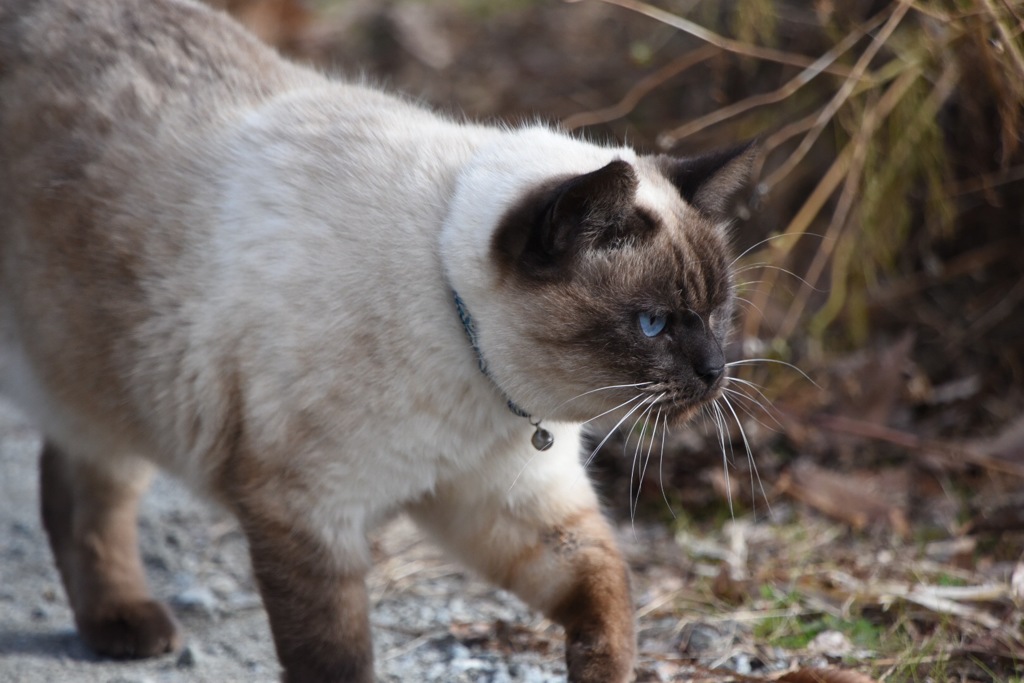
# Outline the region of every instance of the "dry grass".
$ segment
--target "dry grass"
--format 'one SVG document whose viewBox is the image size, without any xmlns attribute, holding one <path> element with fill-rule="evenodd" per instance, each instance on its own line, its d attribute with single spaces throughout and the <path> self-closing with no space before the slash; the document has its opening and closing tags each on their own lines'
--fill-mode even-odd
<svg viewBox="0 0 1024 683">
<path fill-rule="evenodd" d="M 808 176 L 818 178 L 777 233 L 790 239 L 775 239 L 750 255 L 746 262 L 770 266 L 744 296 L 752 302 L 743 322 L 746 337 L 765 338 L 769 347 L 787 346 L 798 330 L 811 341 L 842 348 L 861 347 L 871 337 L 870 302 L 905 264 L 898 259 L 916 238 L 915 249 L 948 238 L 960 228 L 956 198 L 964 191 L 990 193 L 1022 177 L 1020 132 L 1024 91 L 1021 4 L 988 0 L 915 2 L 908 0 L 888 3 L 875 16 L 860 18 L 832 3 L 814 3 L 817 25 L 805 27 L 804 44 L 828 44 L 818 57 L 776 48 L 777 17 L 799 11 L 797 3 L 767 0 L 738 0 L 717 14 L 736 37 L 724 36 L 687 18 L 636 0 L 606 0 L 698 38 L 707 44 L 655 73 L 612 108 L 570 116 L 566 123 L 570 129 L 627 115 L 650 90 L 719 52 L 731 53 L 738 67 L 754 73 L 765 61 L 800 68 L 777 87 L 729 102 L 661 132 L 657 142 L 666 149 L 713 128 L 731 131 L 726 137 L 760 136 L 763 154 L 754 206 L 768 203 L 789 184 L 806 185 Z M 998 160 L 962 160 L 977 150 L 957 149 L 942 126 L 967 125 L 986 131 Z M 780 320 L 766 320 L 762 313 L 771 298 L 778 305 L 780 272 L 775 267 L 793 270 L 801 277 Z M 816 243 L 813 256 L 795 253 L 810 235 Z M 958 120 L 943 122 L 953 109 Z M 833 158 L 823 168 L 821 156 Z"/>
</svg>

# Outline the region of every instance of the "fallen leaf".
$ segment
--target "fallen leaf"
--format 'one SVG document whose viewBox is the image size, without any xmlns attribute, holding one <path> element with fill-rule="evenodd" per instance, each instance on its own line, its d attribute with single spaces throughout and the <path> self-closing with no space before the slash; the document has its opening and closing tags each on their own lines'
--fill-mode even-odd
<svg viewBox="0 0 1024 683">
<path fill-rule="evenodd" d="M 887 524 L 903 538 L 909 534 L 909 527 L 903 507 L 908 489 L 906 470 L 892 470 L 880 473 L 840 473 L 824 469 L 805 459 L 801 459 L 779 478 L 776 489 L 857 530 L 880 524 Z"/>
<path fill-rule="evenodd" d="M 967 442 L 967 447 L 981 454 L 1011 461 L 1024 462 L 1024 417 L 1020 417 L 1008 424 L 994 437 Z"/>
<path fill-rule="evenodd" d="M 776 680 L 780 683 L 877 683 L 874 679 L 864 674 L 854 671 L 834 669 L 818 669 L 806 668 L 784 674 Z"/>
<path fill-rule="evenodd" d="M 711 589 L 714 596 L 729 604 L 736 605 L 740 604 L 747 599 L 749 592 L 749 587 L 748 582 L 736 579 L 727 564 L 722 564 L 719 572 L 712 584 Z"/>
</svg>

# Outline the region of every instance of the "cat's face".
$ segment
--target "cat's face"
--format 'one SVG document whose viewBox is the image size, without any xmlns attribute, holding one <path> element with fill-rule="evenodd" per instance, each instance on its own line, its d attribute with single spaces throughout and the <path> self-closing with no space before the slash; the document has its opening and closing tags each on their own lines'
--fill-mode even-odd
<svg viewBox="0 0 1024 683">
<path fill-rule="evenodd" d="M 642 410 L 651 405 L 671 422 L 688 418 L 701 404 L 718 396 L 725 380 L 725 346 L 733 311 L 731 261 L 720 213 L 746 175 L 750 152 L 736 150 L 716 156 L 686 161 L 665 158 L 641 158 L 634 164 L 617 160 L 590 174 L 553 180 L 531 193 L 506 215 L 494 236 L 492 254 L 500 274 L 505 322 L 509 327 L 496 353 L 516 371 L 497 379 L 510 395 L 533 414 L 547 418 L 585 421 L 624 403 L 619 414 L 643 403 Z"/>
</svg>

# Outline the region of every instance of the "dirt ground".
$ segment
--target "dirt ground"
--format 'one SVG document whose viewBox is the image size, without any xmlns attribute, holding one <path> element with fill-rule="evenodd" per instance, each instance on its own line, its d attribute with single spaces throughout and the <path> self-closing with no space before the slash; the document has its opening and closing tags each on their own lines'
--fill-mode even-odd
<svg viewBox="0 0 1024 683">
<path fill-rule="evenodd" d="M 280 680 L 266 618 L 250 573 L 244 540 L 234 521 L 217 509 L 195 498 L 173 481 L 159 478 L 147 496 L 141 518 L 143 556 L 154 593 L 172 604 L 187 633 L 183 652 L 143 662 L 102 661 L 90 653 L 78 639 L 38 516 L 37 477 L 38 437 L 6 406 L 0 409 L 0 591 L 0 679 L 7 683 L 142 683 L 147 681 L 228 683 L 233 681 L 268 682 Z M 380 561 L 370 581 L 374 605 L 373 624 L 380 681 L 553 681 L 564 675 L 556 634 L 509 595 L 497 593 L 445 561 L 432 548 L 420 542 L 411 525 L 401 519 L 378 532 L 375 545 Z M 497 623 L 514 638 L 536 640 L 542 647 L 536 652 L 506 654 L 487 646 L 487 634 Z"/>
<path fill-rule="evenodd" d="M 78 638 L 38 515 L 37 466 L 40 439 L 9 405 L 0 403 L 0 596 L 0 679 L 5 683 L 233 683 L 271 683 L 280 679 L 266 617 L 255 591 L 242 534 L 230 516 L 195 497 L 171 479 L 159 478 L 145 498 L 140 520 L 142 553 L 154 594 L 171 603 L 187 634 L 182 652 L 139 662 L 102 660 L 91 653 Z M 373 535 L 377 564 L 370 578 L 378 682 L 475 683 L 479 681 L 545 683 L 565 680 L 561 630 L 525 608 L 517 599 L 470 576 L 421 539 L 409 521 L 399 518 Z M 621 525 L 620 539 L 638 573 L 634 586 L 641 614 L 642 666 L 650 681 L 672 680 L 680 665 L 661 661 L 678 650 L 686 623 L 673 615 L 673 596 L 683 582 L 682 547 L 673 542 L 667 526 L 656 524 Z M 716 624 L 701 625 L 700 657 L 709 663 L 720 658 L 750 670 L 751 654 L 735 653 L 732 637 L 716 645 L 707 640 L 718 637 Z M 789 662 L 783 658 L 754 664 L 761 668 L 785 669 Z"/>
</svg>

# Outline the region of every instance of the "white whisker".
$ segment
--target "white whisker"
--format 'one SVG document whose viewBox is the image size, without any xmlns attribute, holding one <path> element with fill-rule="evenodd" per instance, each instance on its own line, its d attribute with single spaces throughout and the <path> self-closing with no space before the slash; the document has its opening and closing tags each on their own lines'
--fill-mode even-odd
<svg viewBox="0 0 1024 683">
<path fill-rule="evenodd" d="M 708 422 L 709 420 L 713 422 L 714 418 L 708 405 L 705 403 L 700 406 L 701 413 L 705 418 L 702 423 L 704 430 L 705 437 L 709 436 L 708 435 Z"/>
<path fill-rule="evenodd" d="M 637 394 L 636 396 L 626 401 L 587 420 L 581 423 L 581 426 L 585 425 L 613 412 L 643 397 L 643 394 Z"/>
<path fill-rule="evenodd" d="M 649 382 L 643 382 L 631 384 L 624 384 L 604 386 L 584 392 L 564 401 L 553 408 L 552 412 L 557 410 L 571 402 L 588 395 L 602 391 L 625 388 L 634 388 L 648 385 L 653 383 L 648 381 Z"/>
<path fill-rule="evenodd" d="M 822 235 L 814 233 L 805 233 L 784 233 L 771 236 L 760 241 L 745 250 L 733 259 L 730 265 L 730 267 L 734 265 L 746 255 L 758 247 L 769 242 L 779 239 L 790 237 L 797 238 L 805 236 L 811 236 L 826 239 Z"/>
<path fill-rule="evenodd" d="M 751 281 L 746 281 L 737 283 L 733 283 L 732 288 L 733 290 L 737 290 L 752 285 L 757 284 L 761 284 L 767 281 L 764 280 L 755 280 Z"/>
<path fill-rule="evenodd" d="M 752 500 L 756 500 L 753 494 L 755 476 L 768 510 L 769 516 L 771 515 L 771 508 L 769 499 L 768 499 L 754 459 L 751 447 L 741 422 L 729 399 L 723 395 L 722 398 L 732 414 L 740 432 L 751 468 L 751 486 Z"/>
<path fill-rule="evenodd" d="M 793 272 L 785 268 L 767 263 L 755 263 L 736 270 L 733 274 L 737 275 L 750 270 L 757 269 L 768 269 L 780 271 L 791 276 L 813 291 L 820 293 L 827 293 L 828 290 L 817 288 L 805 279 Z"/>
<path fill-rule="evenodd" d="M 636 507 L 633 496 L 633 472 L 640 470 L 637 461 L 643 441 L 644 434 L 647 430 L 647 425 L 650 419 L 650 413 L 654 408 L 654 404 L 652 401 L 633 425 L 633 428 L 626 438 L 626 443 L 623 447 L 623 457 L 626 457 L 626 446 L 630 442 L 629 438 L 636 429 L 639 422 L 643 420 L 643 426 L 637 436 L 637 445 L 636 450 L 633 454 L 633 461 L 630 465 L 630 522 L 632 523 L 636 514 Z M 638 482 L 637 487 L 637 498 L 640 494 L 640 487 Z"/>
<path fill-rule="evenodd" d="M 764 311 L 758 306 L 748 299 L 737 295 L 734 296 L 735 300 L 740 302 L 752 308 L 762 315 L 762 317 L 765 317 Z"/>
<path fill-rule="evenodd" d="M 659 482 L 661 493 L 673 519 L 677 518 L 667 496 L 664 485 L 663 468 L 664 455 L 666 438 L 668 430 L 668 415 L 666 414 L 663 421 L 663 425 L 661 445 L 659 460 Z"/>
<path fill-rule="evenodd" d="M 645 420 L 637 439 L 637 443 L 633 458 L 631 465 L 631 469 L 629 490 L 631 519 L 631 525 L 635 537 L 635 517 L 636 507 L 638 503 L 640 489 L 642 485 L 642 478 L 638 478 L 636 497 L 633 496 L 633 474 L 635 470 L 642 477 L 639 460 L 639 454 L 643 444 L 643 438 L 646 432 L 649 422 L 649 418 L 655 404 L 653 401 L 641 416 Z"/>
<path fill-rule="evenodd" d="M 716 423 L 719 434 L 719 438 L 723 459 L 723 464 L 730 515 L 734 520 L 735 517 L 731 492 L 731 480 L 728 466 L 729 464 L 725 444 L 725 431 L 724 416 L 720 408 L 716 399 L 712 404 L 716 416 Z"/>
<path fill-rule="evenodd" d="M 583 465 L 584 470 L 588 467 L 597 453 L 625 420 L 648 401 L 654 398 L 653 396 L 644 399 L 635 405 L 610 429 L 606 435 L 594 450 L 587 457 Z"/>
<path fill-rule="evenodd" d="M 724 413 L 718 404 L 718 398 L 711 404 L 714 411 L 714 418 L 721 448 L 723 452 L 723 459 L 728 463 L 732 463 L 734 455 L 732 444 L 732 437 L 727 428 L 727 424 Z"/>
<path fill-rule="evenodd" d="M 816 383 L 811 377 L 798 367 L 790 363 L 781 360 L 760 358 L 754 359 L 745 359 L 726 363 L 726 367 L 728 368 L 759 363 L 773 363 L 782 365 L 794 370 L 802 376 L 819 390 L 823 390 L 821 386 Z"/>
<path fill-rule="evenodd" d="M 771 405 L 771 400 L 764 394 L 762 386 L 750 380 L 731 376 L 729 378 L 729 384 L 736 384 L 748 388 L 759 396 L 768 406 L 767 408 L 758 401 L 758 404 L 766 414 L 771 415 L 774 409 Z M 742 392 L 736 392 L 752 401 L 756 402 L 754 398 Z"/>
<path fill-rule="evenodd" d="M 774 432 L 779 432 L 784 431 L 784 427 L 766 406 L 756 399 L 736 389 L 728 387 L 723 387 L 723 391 L 732 395 L 739 399 L 743 399 L 755 405 L 777 425 L 778 429 L 767 425 L 755 416 L 752 411 L 748 409 L 741 403 L 737 403 L 737 406 L 747 414 L 752 419 L 767 430 Z"/>
<path fill-rule="evenodd" d="M 653 449 L 656 435 L 663 408 L 659 407 L 654 422 L 653 428 L 650 436 L 646 455 L 643 460 L 643 467 L 640 473 L 638 484 L 637 499 L 639 495 Z M 634 512 L 635 514 L 635 505 Z"/>
<path fill-rule="evenodd" d="M 507 493 L 510 493 L 527 468 L 532 463 L 533 459 L 537 457 L 542 451 L 536 450 L 527 460 L 517 474 L 510 485 Z"/>
<path fill-rule="evenodd" d="M 514 487 L 532 461 L 541 452 L 540 451 L 534 452 L 517 474 L 510 486 L 508 490 L 510 492 Z M 581 424 L 586 424 L 603 416 L 627 405 L 639 399 L 644 395 L 638 394 L 627 401 L 593 418 Z M 642 402 L 636 406 L 625 416 L 626 418 L 638 407 L 643 404 L 644 401 L 640 401 Z M 608 435 L 610 436 L 619 425 L 617 424 Z M 589 465 L 590 459 L 594 456 L 593 452 L 587 461 L 587 465 Z M 613 387 L 604 387 L 608 389 Z M 624 387 L 628 385 L 620 385 Z M 622 387 L 614 387 L 618 389 Z M 647 384 L 646 382 L 641 384 Z M 604 441 L 602 441 L 603 446 Z"/>
<path fill-rule="evenodd" d="M 763 397 L 765 396 L 762 392 L 763 387 L 755 382 L 746 379 L 729 376 L 728 378 L 730 383 L 734 382 L 743 384 L 749 386 L 756 391 Z"/>
<path fill-rule="evenodd" d="M 663 412 L 660 406 L 655 416 L 654 425 L 652 429 L 648 446 L 647 453 L 645 457 L 643 469 L 641 473 L 641 482 L 645 476 L 655 442 L 655 438 L 661 418 L 662 412 Z"/>
<path fill-rule="evenodd" d="M 638 458 L 643 445 L 644 436 L 646 435 L 651 413 L 657 401 L 651 403 L 641 416 L 645 420 L 637 439 L 637 443 L 633 457 L 633 462 L 631 466 L 630 489 L 630 494 L 632 498 L 632 485 L 634 468 L 640 474 L 639 462 Z M 635 515 L 636 504 L 632 501 L 631 508 L 631 518 Z M 642 479 L 638 480 L 637 495 L 638 497 Z"/>
<path fill-rule="evenodd" d="M 659 397 L 655 397 L 644 411 L 642 411 L 626 434 L 623 446 L 623 457 L 625 458 L 627 454 L 628 446 L 629 441 L 635 432 L 638 425 L 653 408 Z M 638 437 L 638 443 L 642 436 L 642 435 Z"/>
</svg>

